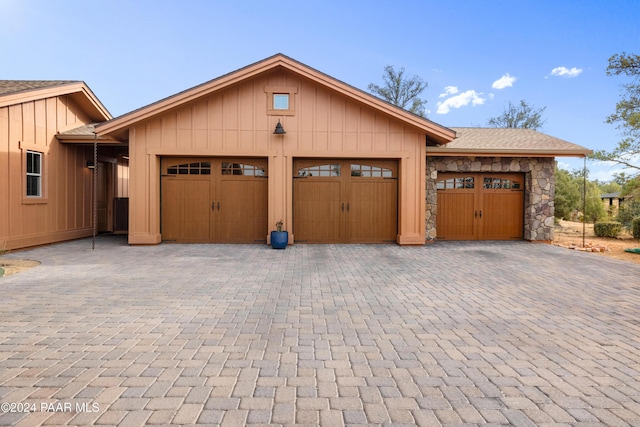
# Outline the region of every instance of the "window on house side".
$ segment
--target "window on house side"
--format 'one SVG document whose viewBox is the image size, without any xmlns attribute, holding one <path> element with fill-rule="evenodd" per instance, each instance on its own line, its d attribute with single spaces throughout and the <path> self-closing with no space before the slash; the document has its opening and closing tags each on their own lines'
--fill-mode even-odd
<svg viewBox="0 0 640 427">
<path fill-rule="evenodd" d="M 27 197 L 42 197 L 42 153 L 27 151 L 26 156 L 26 193 Z"/>
</svg>

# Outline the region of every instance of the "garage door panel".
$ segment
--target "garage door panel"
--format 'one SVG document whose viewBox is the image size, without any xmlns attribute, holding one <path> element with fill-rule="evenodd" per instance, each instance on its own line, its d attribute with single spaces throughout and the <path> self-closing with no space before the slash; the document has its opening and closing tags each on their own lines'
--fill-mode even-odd
<svg viewBox="0 0 640 427">
<path fill-rule="evenodd" d="M 396 241 L 397 233 L 397 180 L 378 180 L 367 178 L 353 178 L 350 190 L 350 199 L 347 219 L 350 242 L 373 243 Z"/>
<path fill-rule="evenodd" d="M 216 212 L 218 216 L 217 241 L 225 243 L 251 243 L 259 241 L 266 241 L 267 227 L 267 179 L 249 178 L 245 180 L 222 180 L 220 187 L 220 209 Z"/>
<path fill-rule="evenodd" d="M 294 229 L 296 241 L 300 241 L 313 243 L 320 242 L 339 242 L 341 238 L 341 226 L 340 221 L 341 207 L 340 203 L 341 187 L 341 182 L 336 180 L 315 180 L 303 178 L 294 180 Z"/>
<path fill-rule="evenodd" d="M 162 226 L 162 234 L 164 240 L 176 240 L 181 237 L 181 225 L 184 219 L 183 216 L 182 193 L 181 189 L 182 185 L 181 181 L 170 179 L 163 179 L 162 186 L 162 215 L 163 219 Z"/>
<path fill-rule="evenodd" d="M 523 215 L 517 215 L 513 213 L 522 212 L 523 192 L 485 192 L 483 195 L 482 212 L 483 210 L 482 234 L 483 238 L 489 240 L 519 240 L 523 238 Z"/>
<path fill-rule="evenodd" d="M 475 196 L 475 192 L 452 192 L 438 191 L 438 198 L 437 229 L 438 238 L 453 240 L 471 240 L 476 238 L 476 231 L 474 227 L 474 216 Z"/>
<path fill-rule="evenodd" d="M 179 242 L 206 242 L 210 240 L 211 225 L 209 209 L 210 187 L 210 180 L 194 180 L 165 178 L 163 182 L 163 191 L 162 216 L 166 219 L 163 223 L 163 239 Z"/>
</svg>

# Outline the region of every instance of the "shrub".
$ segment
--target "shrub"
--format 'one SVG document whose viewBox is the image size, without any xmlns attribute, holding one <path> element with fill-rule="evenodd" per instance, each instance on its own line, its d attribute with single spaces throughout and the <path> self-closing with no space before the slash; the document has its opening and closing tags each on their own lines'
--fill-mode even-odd
<svg viewBox="0 0 640 427">
<path fill-rule="evenodd" d="M 631 230 L 632 224 L 632 220 L 640 215 L 640 200 L 635 198 L 625 200 L 621 205 L 617 216 L 615 220 L 622 223 L 625 228 Z"/>
<path fill-rule="evenodd" d="M 640 216 L 633 218 L 631 227 L 633 238 L 638 239 L 640 239 Z"/>
<path fill-rule="evenodd" d="M 598 237 L 611 237 L 615 238 L 621 233 L 622 229 L 622 224 L 618 222 L 601 222 L 594 224 L 594 234 Z"/>
</svg>

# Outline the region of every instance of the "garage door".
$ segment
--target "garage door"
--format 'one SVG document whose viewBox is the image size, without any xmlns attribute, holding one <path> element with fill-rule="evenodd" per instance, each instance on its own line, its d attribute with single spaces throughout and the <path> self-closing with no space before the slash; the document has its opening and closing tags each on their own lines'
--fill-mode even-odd
<svg viewBox="0 0 640 427">
<path fill-rule="evenodd" d="M 523 236 L 523 227 L 524 213 L 523 209 L 524 195 L 523 174 L 475 174 L 439 173 L 437 184 L 437 234 L 439 239 L 456 240 L 521 240 Z"/>
<path fill-rule="evenodd" d="M 224 159 L 202 158 L 164 158 L 162 162 L 162 172 L 161 231 L 163 241 L 172 241 L 186 243 L 243 243 L 266 242 L 267 228 L 267 159 Z"/>
<path fill-rule="evenodd" d="M 397 230 L 397 161 L 389 160 L 337 160 L 299 159 L 294 162 L 294 215 L 293 222 L 295 241 L 313 243 L 373 243 L 396 242 Z"/>
</svg>

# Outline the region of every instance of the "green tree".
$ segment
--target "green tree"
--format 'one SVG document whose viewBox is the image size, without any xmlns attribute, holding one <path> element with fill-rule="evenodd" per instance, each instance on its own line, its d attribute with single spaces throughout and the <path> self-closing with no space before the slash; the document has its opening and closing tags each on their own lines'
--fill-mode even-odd
<svg viewBox="0 0 640 427">
<path fill-rule="evenodd" d="M 425 106 L 427 101 L 420 98 L 420 95 L 429 84 L 416 75 L 409 77 L 406 76 L 404 66 L 397 72 L 393 66 L 388 65 L 384 69 L 383 79 L 384 85 L 382 86 L 372 83 L 368 85 L 368 90 L 372 93 L 380 97 L 388 102 L 422 117 L 426 117 Z"/>
<path fill-rule="evenodd" d="M 585 217 L 587 221 L 594 222 L 603 220 L 607 218 L 607 211 L 600 197 L 601 193 L 600 187 L 594 182 L 587 182 L 586 200 L 585 207 Z"/>
<path fill-rule="evenodd" d="M 631 78 L 631 82 L 623 84 L 624 93 L 621 100 L 616 105 L 616 111 L 606 118 L 607 123 L 614 124 L 623 132 L 624 137 L 613 150 L 598 150 L 591 155 L 594 159 L 613 162 L 625 166 L 634 171 L 634 175 L 640 174 L 640 59 L 640 55 L 622 53 L 616 54 L 609 58 L 609 64 L 606 70 L 608 76 L 624 75 Z"/>
<path fill-rule="evenodd" d="M 555 217 L 558 218 L 567 220 L 571 218 L 571 212 L 577 209 L 582 211 L 582 207 L 580 204 L 582 199 L 581 192 L 581 185 L 578 181 L 569 171 L 558 168 L 556 162 L 556 170 L 555 174 L 556 178 L 555 189 Z"/>
<path fill-rule="evenodd" d="M 624 199 L 620 206 L 616 220 L 622 223 L 624 227 L 630 229 L 632 220 L 636 217 L 640 217 L 640 176 L 636 176 L 635 178 L 627 179 L 622 188 L 621 195 Z"/>
<path fill-rule="evenodd" d="M 640 200 L 636 199 L 626 199 L 620 206 L 616 220 L 622 224 L 625 228 L 630 229 L 632 224 L 633 219 L 640 216 Z"/>
<path fill-rule="evenodd" d="M 612 181 L 614 182 L 609 182 L 601 184 L 599 184 L 601 191 L 603 194 L 608 193 L 618 193 L 622 191 L 622 187 L 618 182 Z"/>
<path fill-rule="evenodd" d="M 521 100 L 519 105 L 515 105 L 510 101 L 500 116 L 495 117 L 488 119 L 488 126 L 500 128 L 521 128 L 537 130 L 540 129 L 545 122 L 542 117 L 542 115 L 546 107 L 536 109 L 525 101 Z"/>
</svg>

